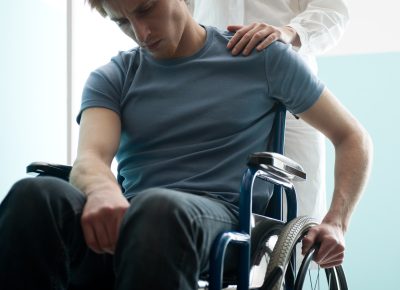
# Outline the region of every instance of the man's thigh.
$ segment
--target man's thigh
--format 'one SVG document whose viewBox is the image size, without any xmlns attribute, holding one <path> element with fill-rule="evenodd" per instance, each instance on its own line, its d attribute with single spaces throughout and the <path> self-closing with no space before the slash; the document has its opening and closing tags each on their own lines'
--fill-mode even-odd
<svg viewBox="0 0 400 290">
<path fill-rule="evenodd" d="M 206 194 L 196 194 L 175 190 L 159 188 L 151 188 L 140 193 L 131 200 L 131 206 L 125 215 L 121 230 L 116 253 L 117 265 L 128 256 L 135 257 L 134 261 L 126 261 L 125 264 L 133 265 L 140 260 L 141 277 L 152 272 L 161 272 L 170 278 L 174 276 L 173 269 L 179 269 L 181 276 L 188 281 L 195 281 L 199 275 L 208 271 L 210 250 L 217 236 L 222 232 L 237 229 L 238 225 L 238 213 L 236 207 L 216 199 Z M 123 249 L 133 249 L 134 255 Z"/>
<path fill-rule="evenodd" d="M 80 220 L 86 199 L 84 194 L 67 182 L 53 177 L 38 177 L 20 180 L 13 186 L 0 207 L 0 232 L 3 239 L 0 239 L 0 255 L 2 259 L 0 266 L 0 280 L 5 284 L 12 280 L 14 290 L 21 283 L 32 288 L 48 289 L 48 287 L 59 288 L 70 286 L 74 289 L 92 289 L 87 286 L 104 285 L 104 276 L 98 269 L 110 269 L 102 256 L 95 254 L 87 248 L 83 235 Z M 85 284 L 86 288 L 80 287 Z M 21 281 L 20 277 L 25 277 Z M 95 279 L 91 278 L 98 275 Z M 5 272 L 7 277 L 3 276 Z"/>
</svg>

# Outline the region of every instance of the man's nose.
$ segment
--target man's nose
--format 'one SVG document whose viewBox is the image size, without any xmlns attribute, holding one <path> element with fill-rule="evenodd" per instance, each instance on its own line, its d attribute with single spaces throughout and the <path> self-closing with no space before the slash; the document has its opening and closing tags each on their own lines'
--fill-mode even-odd
<svg viewBox="0 0 400 290">
<path fill-rule="evenodd" d="M 150 34 L 150 30 L 148 25 L 145 23 L 141 21 L 132 21 L 131 24 L 133 30 L 135 34 L 136 38 L 139 42 L 140 43 L 146 43 Z"/>
</svg>

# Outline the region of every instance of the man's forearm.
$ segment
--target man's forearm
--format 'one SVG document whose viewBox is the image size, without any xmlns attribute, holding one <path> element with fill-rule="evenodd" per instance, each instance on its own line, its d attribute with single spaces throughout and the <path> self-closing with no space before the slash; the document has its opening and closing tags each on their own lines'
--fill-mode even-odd
<svg viewBox="0 0 400 290">
<path fill-rule="evenodd" d="M 345 233 L 347 229 L 351 215 L 361 196 L 370 172 L 372 161 L 372 142 L 365 130 L 361 130 L 358 134 L 352 134 L 341 143 L 335 145 L 336 158 L 335 163 L 335 186 L 332 201 L 328 212 L 323 221 L 329 223 L 334 224 L 341 227 Z"/>
<path fill-rule="evenodd" d="M 116 179 L 109 166 L 98 160 L 92 158 L 86 157 L 88 158 L 80 158 L 75 161 L 70 177 L 70 182 L 88 196 L 89 195 L 96 192 L 102 191 L 102 192 L 106 191 L 116 193 L 122 193 L 119 185 Z"/>
<path fill-rule="evenodd" d="M 103 162 L 101 159 L 91 156 L 84 158 L 81 155 L 74 164 L 70 178 L 71 183 L 80 189 L 87 197 L 81 218 L 81 224 L 86 243 L 95 253 L 106 253 L 113 254 L 117 243 L 120 224 L 126 211 L 130 204 L 123 195 L 119 186 L 107 162 Z"/>
</svg>

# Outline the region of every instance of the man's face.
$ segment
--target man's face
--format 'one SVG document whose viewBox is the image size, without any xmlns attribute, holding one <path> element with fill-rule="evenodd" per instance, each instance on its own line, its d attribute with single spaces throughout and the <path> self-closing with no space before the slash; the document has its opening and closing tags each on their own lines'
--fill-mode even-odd
<svg viewBox="0 0 400 290">
<path fill-rule="evenodd" d="M 185 26 L 185 20 L 186 14 L 184 13 L 185 3 L 183 0 L 108 0 L 104 2 L 103 7 L 110 19 L 117 23 L 122 31 L 137 42 L 142 47 L 149 51 L 155 58 L 174 58 L 179 50 L 179 46 Z"/>
</svg>

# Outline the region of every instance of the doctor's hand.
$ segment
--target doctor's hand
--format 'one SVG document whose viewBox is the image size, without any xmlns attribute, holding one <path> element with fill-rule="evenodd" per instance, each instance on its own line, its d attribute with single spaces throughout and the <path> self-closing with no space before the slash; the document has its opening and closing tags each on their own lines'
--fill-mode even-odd
<svg viewBox="0 0 400 290">
<path fill-rule="evenodd" d="M 330 224 L 322 222 L 321 224 L 311 228 L 307 234 L 303 239 L 302 244 L 302 255 L 306 254 L 309 249 L 315 244 L 320 244 L 314 255 L 314 261 L 318 264 L 323 268 L 328 268 L 332 267 L 337 266 L 343 263 L 344 258 L 345 244 L 343 231 L 340 227 Z"/>
<path fill-rule="evenodd" d="M 130 204 L 121 193 L 112 193 L 104 191 L 100 191 L 98 192 L 94 192 L 88 195 L 81 219 L 81 223 L 86 243 L 90 249 L 97 253 L 106 253 L 113 254 L 117 243 L 120 225 L 124 215 Z"/>
<path fill-rule="evenodd" d="M 231 25 L 227 27 L 228 31 L 235 33 L 228 43 L 227 48 L 231 50 L 233 55 L 238 55 L 240 52 L 244 55 L 249 55 L 255 47 L 259 51 L 264 49 L 272 43 L 276 41 L 279 41 L 300 47 L 301 43 L 297 32 L 289 26 L 277 27 L 264 23 L 253 23 L 253 24 L 244 26 L 236 25 Z"/>
</svg>

